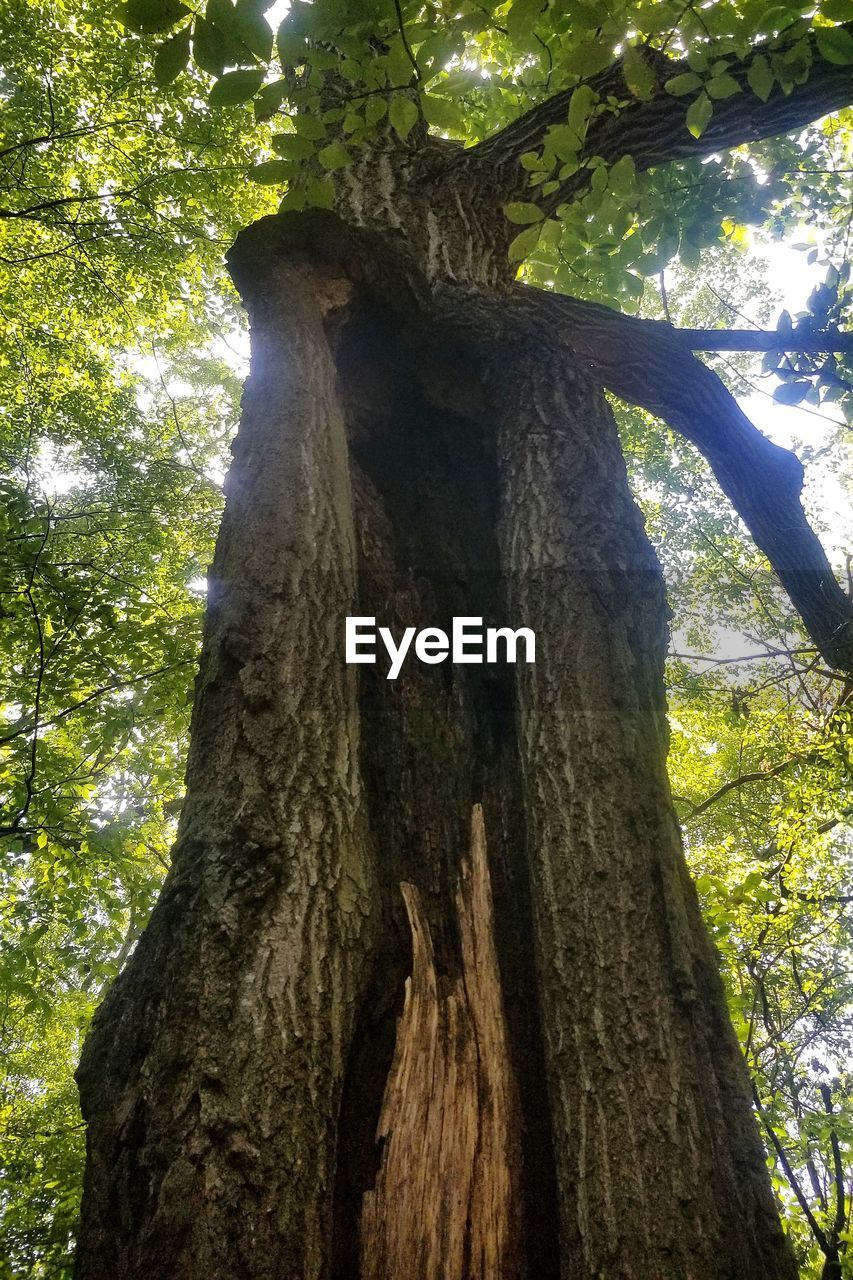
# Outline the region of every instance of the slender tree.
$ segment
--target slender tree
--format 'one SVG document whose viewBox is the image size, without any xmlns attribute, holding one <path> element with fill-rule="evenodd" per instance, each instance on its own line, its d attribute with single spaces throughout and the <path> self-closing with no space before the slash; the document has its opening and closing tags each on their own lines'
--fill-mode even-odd
<svg viewBox="0 0 853 1280">
<path fill-rule="evenodd" d="M 616 246 L 633 230 L 646 171 L 694 174 L 715 154 L 795 130 L 851 101 L 850 34 L 830 0 L 815 25 L 763 14 L 745 30 L 726 5 L 657 20 L 640 6 L 604 25 L 580 2 L 563 14 L 524 0 L 502 7 L 296 5 L 278 34 L 279 79 L 265 75 L 273 35 L 253 3 L 211 3 L 202 16 L 170 0 L 130 0 L 128 22 L 146 31 L 175 29 L 157 54 L 157 75 L 168 82 L 190 58 L 216 79 L 214 107 L 255 98 L 259 117 L 287 119 L 257 177 L 289 184 L 282 211 L 242 232 L 228 259 L 252 324 L 252 364 L 213 568 L 184 804 L 172 868 L 150 923 L 95 1019 L 78 1072 L 89 1146 L 77 1272 L 80 1278 L 528 1277 L 747 1280 L 796 1274 L 770 1190 L 744 1069 L 684 858 L 668 787 L 662 671 L 667 615 L 661 575 L 632 498 L 605 388 L 654 412 L 699 447 L 794 603 L 826 663 L 850 672 L 853 614 L 800 505 L 801 464 L 756 431 L 694 350 L 714 341 L 515 281 L 519 261 L 554 271 L 591 222 L 608 219 Z M 344 663 L 344 619 L 367 614 L 390 628 L 444 626 L 459 615 L 536 631 L 535 665 L 406 664 L 398 678 Z M 481 58 L 539 71 L 503 125 L 466 148 L 427 126 L 455 132 L 447 81 L 475 74 L 469 36 Z M 767 338 L 781 350 L 846 345 L 829 332 Z"/>
</svg>

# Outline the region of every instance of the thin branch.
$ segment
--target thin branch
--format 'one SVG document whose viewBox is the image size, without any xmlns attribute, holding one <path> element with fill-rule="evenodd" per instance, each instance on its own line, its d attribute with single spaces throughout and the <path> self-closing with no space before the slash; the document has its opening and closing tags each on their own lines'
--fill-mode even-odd
<svg viewBox="0 0 853 1280">
<path fill-rule="evenodd" d="M 420 83 L 421 77 L 421 72 L 414 54 L 412 50 L 406 34 L 404 20 L 400 0 L 394 0 L 395 9 L 399 31 L 402 43 L 407 56 L 412 65 L 414 72 L 416 81 Z"/>
<path fill-rule="evenodd" d="M 41 729 L 52 727 L 84 706 L 103 697 L 108 693 L 131 687 L 139 683 L 147 681 L 169 672 L 194 663 L 196 658 L 188 658 L 133 677 L 115 680 L 105 684 L 51 717 L 40 722 Z M 15 729 L 0 738 L 0 746 L 32 731 L 35 722 L 30 722 Z"/>
<path fill-rule="evenodd" d="M 754 1082 L 752 1086 L 753 1099 L 755 1107 L 778 1157 L 780 1163 L 815 1239 L 825 1256 L 830 1253 L 830 1245 L 824 1232 L 814 1215 L 780 1140 L 761 1102 Z"/>
<path fill-rule="evenodd" d="M 766 770 L 759 770 L 740 775 L 725 782 L 713 793 L 703 801 L 696 805 L 692 805 L 689 819 L 694 819 L 700 815 L 730 792 L 743 786 L 751 783 L 768 781 L 785 772 L 795 764 L 802 761 L 803 756 L 795 755 Z"/>
<path fill-rule="evenodd" d="M 853 352 L 853 332 L 821 331 L 805 333 L 795 332 L 784 338 L 776 331 L 730 329 L 700 329 L 682 328 L 674 330 L 692 351 L 720 352 L 724 351 L 745 352 L 769 352 L 773 351 L 803 353 Z"/>
</svg>

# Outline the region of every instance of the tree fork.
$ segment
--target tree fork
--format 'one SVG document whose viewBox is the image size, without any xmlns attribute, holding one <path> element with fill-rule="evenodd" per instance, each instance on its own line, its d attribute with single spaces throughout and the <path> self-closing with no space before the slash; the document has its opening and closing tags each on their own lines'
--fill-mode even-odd
<svg viewBox="0 0 853 1280">
<path fill-rule="evenodd" d="M 481 361 L 497 343 L 531 342 L 563 350 L 566 359 L 580 358 L 613 393 L 650 411 L 694 444 L 708 461 L 721 486 L 778 577 L 827 663 L 840 670 L 853 671 L 853 605 L 839 584 L 801 505 L 803 466 L 792 452 L 775 445 L 754 427 L 716 374 L 693 355 L 689 339 L 668 324 L 627 316 L 600 305 L 518 284 L 502 288 L 439 280 L 431 283 L 405 252 L 397 236 L 348 226 L 334 213 L 315 211 L 266 217 L 242 234 L 230 258 L 238 277 L 253 261 L 287 242 L 289 251 L 313 255 L 361 283 L 367 293 L 393 312 L 409 345 L 435 346 L 437 330 L 454 334 L 470 360 Z"/>
<path fill-rule="evenodd" d="M 436 1114 L 406 1062 L 406 1013 L 397 1064 L 352 1075 L 373 992 L 385 990 L 380 1022 L 390 1022 L 411 962 L 400 884 L 407 883 L 411 923 L 430 951 L 416 949 L 417 982 L 434 970 L 437 993 L 465 990 L 471 1027 L 488 1007 L 493 1061 L 478 1066 L 505 1100 L 499 1126 L 474 1087 L 458 1080 L 447 1096 L 490 1141 L 456 1146 L 460 1177 L 479 1207 L 464 1230 L 463 1275 L 476 1238 L 522 1276 L 589 1280 L 604 1268 L 681 1280 L 687 1261 L 697 1280 L 789 1280 L 793 1274 L 770 1194 L 737 1048 L 681 851 L 666 788 L 661 668 L 666 619 L 660 575 L 629 494 L 612 418 L 583 368 L 570 369 L 563 353 L 495 346 L 471 368 L 443 330 L 416 353 L 396 336 L 397 317 L 356 295 L 338 267 L 282 256 L 282 222 L 269 222 L 267 249 L 236 271 L 253 313 L 253 371 L 216 561 L 184 816 L 171 880 L 134 957 L 97 1018 L 79 1074 L 91 1141 L 78 1280 L 134 1280 L 153 1271 L 171 1280 L 356 1277 L 374 1262 L 353 1263 L 357 1233 L 393 1258 L 422 1246 L 389 1221 L 412 1116 Z M 411 667 L 394 682 L 363 668 L 358 692 L 339 648 L 342 617 L 357 608 L 420 624 L 471 611 L 505 622 L 507 610 L 538 630 L 548 652 L 535 668 L 496 682 L 487 670 Z M 490 993 L 472 1005 L 471 949 L 475 898 L 484 903 L 483 846 L 475 811 L 471 876 L 458 861 L 472 804 L 481 796 L 493 836 L 497 957 L 476 966 Z M 458 1230 L 429 1238 L 438 1274 L 460 1253 Z M 370 1155 L 381 1091 L 388 1091 L 382 1127 L 397 1122 L 377 1160 Z M 430 1182 L 430 1157 L 414 1152 L 415 1172 Z M 501 988 L 507 1033 L 494 1021 Z"/>
</svg>

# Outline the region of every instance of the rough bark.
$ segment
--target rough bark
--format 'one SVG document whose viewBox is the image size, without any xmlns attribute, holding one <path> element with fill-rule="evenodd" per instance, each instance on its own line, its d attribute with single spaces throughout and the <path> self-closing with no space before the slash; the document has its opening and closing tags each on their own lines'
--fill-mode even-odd
<svg viewBox="0 0 853 1280">
<path fill-rule="evenodd" d="M 502 489 L 501 546 L 511 614 L 534 628 L 542 648 L 539 662 L 518 670 L 516 695 L 536 944 L 559 1192 L 562 1274 L 568 1280 L 602 1276 L 639 1280 L 742 1280 L 795 1275 L 768 1183 L 740 1051 L 731 1028 L 717 966 L 685 864 L 665 773 L 667 736 L 662 677 L 667 618 L 660 572 L 631 497 L 613 419 L 599 391 L 552 353 L 522 349 L 494 370 L 495 412 L 499 418 Z"/>
<path fill-rule="evenodd" d="M 272 219 L 233 263 L 253 320 L 253 366 L 216 562 L 180 839 L 165 894 L 136 953 L 99 1014 L 79 1072 L 90 1147 L 78 1279 L 368 1280 L 475 1275 L 543 1280 L 789 1280 L 793 1273 L 771 1198 L 739 1056 L 681 852 L 666 786 L 661 666 L 666 618 L 661 578 L 629 494 L 610 413 L 581 368 L 571 370 L 564 351 L 458 342 L 459 329 L 424 318 L 408 332 L 365 285 L 351 288 L 339 265 L 314 262 L 308 240 Z M 481 615 L 486 625 L 533 625 L 540 637 L 536 667 L 426 666 L 411 660 L 393 683 L 382 668 L 344 665 L 343 620 L 349 613 L 373 614 L 380 625 L 445 626 L 455 614 Z M 481 804 L 489 839 L 490 907 L 476 825 L 470 870 L 464 863 L 472 806 Z M 428 1199 L 413 1225 L 415 1187 Z"/>
<path fill-rule="evenodd" d="M 360 773 L 355 670 L 340 662 L 339 618 L 353 609 L 356 591 L 355 542 L 344 425 L 322 316 L 342 303 L 350 287 L 324 271 L 282 261 L 269 262 L 268 289 L 253 315 L 253 367 L 227 490 L 227 507 L 212 569 L 204 651 L 196 694 L 185 806 L 171 874 L 135 953 L 96 1016 L 78 1073 L 89 1148 L 76 1275 L 88 1280 L 223 1280 L 321 1276 L 327 1263 L 340 1093 L 370 933 L 375 876 Z"/>
<path fill-rule="evenodd" d="M 835 352 L 853 352 L 853 332 L 833 330 L 819 330 L 800 332 L 785 337 L 777 331 L 714 328 L 708 329 L 679 328 L 675 331 L 692 351 L 784 352 L 817 354 Z"/>
</svg>

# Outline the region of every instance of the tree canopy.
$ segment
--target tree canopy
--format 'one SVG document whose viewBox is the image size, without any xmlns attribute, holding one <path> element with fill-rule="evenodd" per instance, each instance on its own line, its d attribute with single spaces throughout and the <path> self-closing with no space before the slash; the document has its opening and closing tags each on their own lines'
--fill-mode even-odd
<svg viewBox="0 0 853 1280">
<path fill-rule="evenodd" d="M 614 394 L 634 487 L 665 570 L 674 617 L 668 692 L 672 730 L 671 779 L 705 913 L 721 951 L 732 1013 L 748 1060 L 777 1188 L 805 1276 L 819 1276 L 827 1258 L 846 1255 L 853 1188 L 845 1184 L 853 1135 L 851 1084 L 850 683 L 830 639 L 852 591 L 851 568 L 821 492 L 806 488 L 808 512 L 835 563 L 837 596 L 820 596 L 806 629 L 727 498 L 741 504 L 736 395 L 757 386 L 781 412 L 796 410 L 797 453 L 828 492 L 850 493 L 844 429 L 853 417 L 853 348 L 849 334 L 853 135 L 853 4 L 658 0 L 425 4 L 418 0 L 298 0 L 275 20 L 257 0 L 213 0 L 195 9 L 174 0 L 132 0 L 117 8 L 56 0 L 11 0 L 0 19 L 2 120 L 0 144 L 0 435 L 3 557 L 0 563 L 0 920 L 0 1006 L 4 1059 L 0 1104 L 0 1276 L 68 1276 L 81 1173 L 82 1135 L 72 1071 L 92 1008 L 138 938 L 166 867 L 177 814 L 204 591 L 244 367 L 244 322 L 223 263 L 236 231 L 264 213 L 331 207 L 350 170 L 368 173 L 382 196 L 383 152 L 426 136 L 448 173 L 490 175 L 499 272 L 562 300 L 540 321 L 530 289 L 531 322 L 565 325 L 567 351 L 587 360 Z M 787 311 L 761 253 L 781 240 L 807 261 L 811 291 Z M 723 383 L 704 428 L 689 411 L 708 368 L 691 351 L 704 351 Z M 729 421 L 735 453 L 719 445 Z"/>
</svg>

